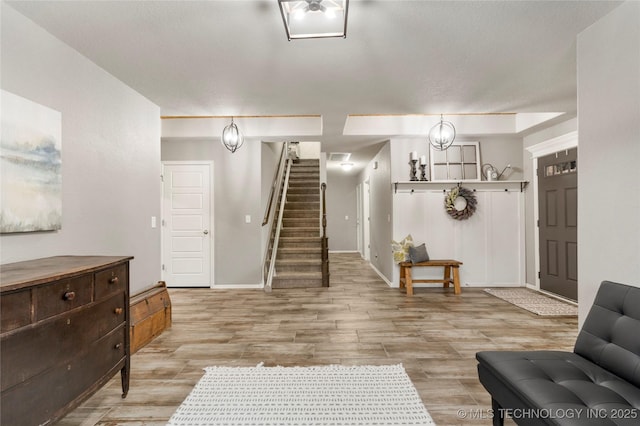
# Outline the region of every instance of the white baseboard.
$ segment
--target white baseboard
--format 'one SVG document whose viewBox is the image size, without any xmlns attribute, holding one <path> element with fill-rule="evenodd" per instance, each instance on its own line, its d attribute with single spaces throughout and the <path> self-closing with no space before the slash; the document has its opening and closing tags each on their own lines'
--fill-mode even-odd
<svg viewBox="0 0 640 426">
<path fill-rule="evenodd" d="M 329 250 L 329 253 L 343 253 L 356 254 L 354 253 L 360 254 L 357 250 Z"/>
<path fill-rule="evenodd" d="M 369 265 L 384 282 L 387 283 L 388 286 L 394 288 L 398 288 L 397 284 L 396 286 L 395 286 L 370 262 L 369 261 Z"/>
<path fill-rule="evenodd" d="M 263 283 L 258 283 L 260 284 L 216 284 L 211 286 L 211 289 L 261 289 L 265 288 Z"/>
</svg>

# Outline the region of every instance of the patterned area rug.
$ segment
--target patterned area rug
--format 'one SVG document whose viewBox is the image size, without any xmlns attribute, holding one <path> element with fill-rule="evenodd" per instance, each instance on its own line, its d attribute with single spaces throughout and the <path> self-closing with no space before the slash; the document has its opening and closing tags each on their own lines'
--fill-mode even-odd
<svg viewBox="0 0 640 426">
<path fill-rule="evenodd" d="M 256 425 L 297 425 L 435 425 L 402 365 L 368 366 L 264 367 L 260 364 L 256 367 L 206 367 L 204 375 L 171 418 L 168 424 L 173 426 L 198 425 L 251 426 Z"/>
<path fill-rule="evenodd" d="M 577 316 L 578 312 L 577 306 L 526 288 L 512 288 L 500 289 L 488 288 L 485 292 L 508 302 L 526 310 L 541 316 Z"/>
</svg>

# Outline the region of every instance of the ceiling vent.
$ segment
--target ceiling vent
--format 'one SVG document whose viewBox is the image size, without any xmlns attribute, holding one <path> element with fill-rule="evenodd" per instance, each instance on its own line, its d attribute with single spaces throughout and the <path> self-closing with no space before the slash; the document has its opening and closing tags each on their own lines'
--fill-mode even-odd
<svg viewBox="0 0 640 426">
<path fill-rule="evenodd" d="M 348 161 L 350 157 L 351 153 L 332 152 L 329 156 L 329 161 L 334 161 L 341 162 Z"/>
</svg>

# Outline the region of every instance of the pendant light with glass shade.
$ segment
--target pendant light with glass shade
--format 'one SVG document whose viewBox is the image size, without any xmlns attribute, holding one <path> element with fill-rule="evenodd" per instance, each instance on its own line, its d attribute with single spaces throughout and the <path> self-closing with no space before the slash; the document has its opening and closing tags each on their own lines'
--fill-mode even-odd
<svg viewBox="0 0 640 426">
<path fill-rule="evenodd" d="M 431 128 L 428 137 L 430 143 L 435 149 L 440 150 L 445 150 L 449 148 L 453 142 L 456 135 L 456 131 L 454 126 L 451 122 L 443 120 L 443 115 L 441 115 L 440 121 L 435 125 Z"/>
<path fill-rule="evenodd" d="M 244 139 L 242 134 L 239 130 L 237 126 L 234 122 L 232 116 L 231 123 L 224 128 L 222 134 L 221 142 L 231 153 L 235 153 L 244 143 Z"/>
</svg>

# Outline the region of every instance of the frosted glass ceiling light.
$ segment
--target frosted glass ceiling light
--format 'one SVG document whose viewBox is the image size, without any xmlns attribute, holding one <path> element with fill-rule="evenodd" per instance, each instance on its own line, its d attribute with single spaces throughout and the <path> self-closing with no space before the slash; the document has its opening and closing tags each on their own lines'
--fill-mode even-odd
<svg viewBox="0 0 640 426">
<path fill-rule="evenodd" d="M 285 29 L 288 40 L 299 39 L 317 38 L 338 37 L 346 38 L 348 8 L 349 4 L 349 0 L 278 0 L 279 6 L 285 27 Z"/>
<path fill-rule="evenodd" d="M 237 149 L 238 149 L 243 145 L 244 139 L 236 124 L 234 122 L 232 117 L 231 123 L 224 128 L 222 134 L 222 138 L 221 140 L 223 144 L 231 153 L 235 153 Z"/>
<path fill-rule="evenodd" d="M 341 163 L 341 167 L 344 171 L 348 172 L 349 171 L 353 168 L 353 163 Z"/>
<path fill-rule="evenodd" d="M 441 116 L 440 122 L 433 126 L 430 131 L 428 137 L 429 141 L 434 148 L 438 150 L 445 150 L 449 148 L 455 139 L 456 131 L 454 126 L 451 122 L 443 120 L 442 114 Z"/>
</svg>

